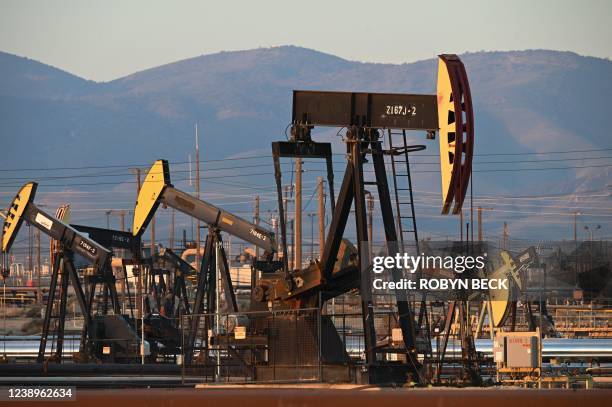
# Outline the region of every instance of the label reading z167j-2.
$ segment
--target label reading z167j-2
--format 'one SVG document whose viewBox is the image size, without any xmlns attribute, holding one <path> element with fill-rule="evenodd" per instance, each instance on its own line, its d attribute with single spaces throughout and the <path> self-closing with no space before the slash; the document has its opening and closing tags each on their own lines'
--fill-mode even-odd
<svg viewBox="0 0 612 407">
<path fill-rule="evenodd" d="M 386 105 L 386 109 L 385 113 L 389 116 L 408 116 L 412 117 L 416 116 L 416 106 L 410 105 L 403 105 L 397 104 L 399 105 Z"/>
</svg>

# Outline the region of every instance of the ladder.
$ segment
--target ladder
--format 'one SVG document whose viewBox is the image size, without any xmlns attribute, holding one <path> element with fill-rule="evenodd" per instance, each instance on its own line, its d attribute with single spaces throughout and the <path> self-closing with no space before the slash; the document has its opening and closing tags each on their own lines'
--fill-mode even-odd
<svg viewBox="0 0 612 407">
<path fill-rule="evenodd" d="M 398 239 L 398 247 L 401 252 L 416 256 L 420 255 L 420 251 L 417 226 L 415 212 L 413 190 L 410 168 L 409 153 L 426 149 L 421 145 L 408 145 L 405 130 L 395 130 L 389 129 L 387 133 L 396 209 L 396 223 Z M 431 344 L 430 330 L 424 294 L 419 301 L 418 314 L 416 326 L 417 351 L 423 355 L 424 359 L 433 360 L 433 354 Z"/>
<path fill-rule="evenodd" d="M 396 208 L 396 216 L 398 240 L 399 249 L 403 252 L 411 252 L 418 256 L 419 250 L 418 234 L 415 213 L 411 175 L 410 171 L 409 154 L 410 151 L 419 151 L 413 146 L 408 146 L 405 130 L 398 131 L 388 130 L 388 139 L 394 191 Z"/>
</svg>

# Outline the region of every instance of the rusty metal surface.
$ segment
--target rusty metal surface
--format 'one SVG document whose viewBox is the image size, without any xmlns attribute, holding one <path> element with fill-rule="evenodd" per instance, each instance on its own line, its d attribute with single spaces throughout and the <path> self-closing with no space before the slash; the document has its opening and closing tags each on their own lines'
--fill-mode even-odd
<svg viewBox="0 0 612 407">
<path fill-rule="evenodd" d="M 326 406 L 341 407 L 409 405 L 440 407 L 451 406 L 489 407 L 544 406 L 552 405 L 556 407 L 575 406 L 609 406 L 609 401 L 612 397 L 612 390 L 532 390 L 510 389 L 391 389 L 366 388 L 342 389 L 318 388 L 264 388 L 234 387 L 229 388 L 177 389 L 135 389 L 77 390 L 77 401 L 51 403 L 55 406 L 64 405 L 75 407 L 79 406 L 96 407 L 116 407 L 127 406 L 131 407 L 182 406 L 238 406 L 242 407 L 255 406 Z M 48 402 L 28 402 L 28 406 L 38 406 L 49 405 Z"/>
</svg>

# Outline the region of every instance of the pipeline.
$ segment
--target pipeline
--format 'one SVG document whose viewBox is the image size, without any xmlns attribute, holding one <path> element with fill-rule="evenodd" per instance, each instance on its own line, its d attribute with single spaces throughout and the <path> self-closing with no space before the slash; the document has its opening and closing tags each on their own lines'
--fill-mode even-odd
<svg viewBox="0 0 612 407">
<path fill-rule="evenodd" d="M 602 360 L 612 360 L 612 339 L 593 339 L 557 338 L 543 338 L 543 344 L 542 355 L 543 359 L 557 358 L 566 359 L 581 359 L 590 358 Z M 9 358 L 29 359 L 37 357 L 40 340 L 40 336 L 1 336 L 0 341 L 0 353 Z M 352 356 L 357 356 L 364 352 L 363 341 L 358 338 L 347 337 L 347 352 Z M 68 357 L 79 350 L 79 338 L 75 336 L 67 336 L 64 340 L 64 355 Z M 488 339 L 475 339 L 476 351 L 481 353 L 486 357 L 492 358 L 492 341 Z M 449 358 L 461 356 L 461 342 L 454 340 L 449 340 L 446 353 Z M 437 344 L 435 338 L 431 343 L 434 356 L 436 355 Z"/>
</svg>

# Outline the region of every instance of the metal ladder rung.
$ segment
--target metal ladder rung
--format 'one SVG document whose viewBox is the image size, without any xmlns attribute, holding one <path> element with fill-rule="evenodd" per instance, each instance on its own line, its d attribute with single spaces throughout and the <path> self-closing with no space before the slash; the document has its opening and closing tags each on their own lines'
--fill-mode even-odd
<svg viewBox="0 0 612 407">
<path fill-rule="evenodd" d="M 407 143 L 406 132 L 388 129 L 388 133 L 389 149 L 392 153 L 390 159 L 395 195 L 395 201 L 397 216 L 397 226 L 399 238 L 403 248 L 405 240 L 412 240 L 416 242 L 416 246 L 418 246 L 418 239 L 414 209 L 414 204 L 412 184 L 410 173 L 410 165 L 408 157 L 408 147 Z M 408 191 L 410 196 L 400 196 L 400 191 Z M 410 215 L 402 215 L 402 211 L 407 211 Z M 407 239 L 409 234 L 413 235 L 414 239 Z M 409 201 L 399 201 L 402 199 L 409 199 Z M 398 145 L 394 146 L 394 140 L 398 143 Z M 410 221 L 413 224 L 409 225 Z"/>
</svg>

